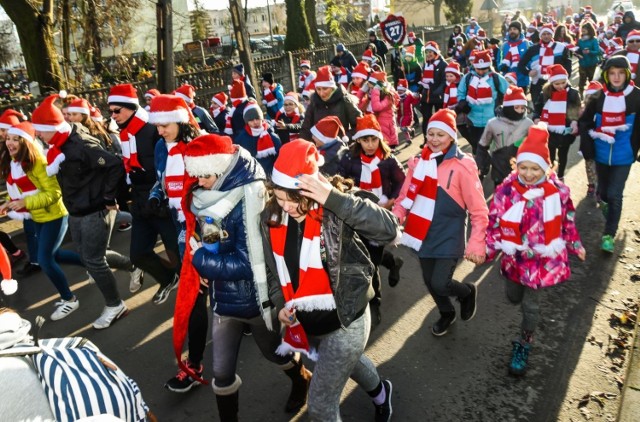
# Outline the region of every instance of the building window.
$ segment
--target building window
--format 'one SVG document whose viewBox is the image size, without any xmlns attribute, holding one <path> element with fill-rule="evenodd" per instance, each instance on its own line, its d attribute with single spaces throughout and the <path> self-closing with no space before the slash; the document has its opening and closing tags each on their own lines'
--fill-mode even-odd
<svg viewBox="0 0 640 422">
<path fill-rule="evenodd" d="M 262 20 L 264 23 L 265 19 L 265 15 L 264 14 L 260 15 L 262 16 Z"/>
</svg>

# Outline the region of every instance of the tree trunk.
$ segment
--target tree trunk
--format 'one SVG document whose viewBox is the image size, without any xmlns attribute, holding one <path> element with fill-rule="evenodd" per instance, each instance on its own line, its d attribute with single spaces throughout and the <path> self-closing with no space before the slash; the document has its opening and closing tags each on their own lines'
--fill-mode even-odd
<svg viewBox="0 0 640 422">
<path fill-rule="evenodd" d="M 241 4 L 241 0 L 229 0 L 229 7 L 236 41 L 240 59 L 245 69 L 245 73 L 252 83 L 253 87 L 260 87 L 256 82 L 256 74 L 254 64 L 252 58 L 252 54 L 249 40 L 249 36 L 247 31 Z M 257 102 L 260 103 L 262 90 L 260 89 L 256 89 Z"/>
<path fill-rule="evenodd" d="M 311 43 L 311 36 L 307 19 L 301 0 L 285 0 L 287 21 L 288 34 L 293 34 L 293 37 L 289 36 L 285 37 L 285 43 L 284 47 L 286 51 L 292 51 L 309 48 Z M 291 31 L 291 28 L 296 28 L 295 32 Z"/>
<path fill-rule="evenodd" d="M 305 13 L 310 32 L 311 37 L 313 42 L 316 46 L 320 44 L 320 38 L 318 32 L 316 12 L 316 0 L 305 0 Z"/>
<path fill-rule="evenodd" d="M 62 86 L 62 76 L 57 54 L 54 43 L 53 10 L 53 0 L 43 0 L 41 13 L 29 0 L 0 0 L 0 6 L 2 6 L 9 17 L 16 26 L 26 65 L 28 74 L 30 80 L 38 82 L 42 93 L 53 90 L 59 90 Z"/>
<path fill-rule="evenodd" d="M 92 62 L 95 74 L 100 75 L 103 69 L 102 58 L 101 42 L 100 29 L 98 23 L 96 7 L 96 0 L 87 0 L 87 28 L 84 30 L 89 32 L 85 36 L 89 38 L 86 46 L 92 50 Z"/>
<path fill-rule="evenodd" d="M 62 0 L 62 39 L 63 61 L 63 73 L 64 77 L 68 80 L 69 76 L 69 65 L 71 61 L 70 44 L 70 29 L 69 25 L 70 19 L 70 9 L 69 0 Z"/>
<path fill-rule="evenodd" d="M 440 26 L 441 24 L 441 9 L 443 1 L 444 0 L 434 0 L 434 10 L 435 26 Z"/>
</svg>

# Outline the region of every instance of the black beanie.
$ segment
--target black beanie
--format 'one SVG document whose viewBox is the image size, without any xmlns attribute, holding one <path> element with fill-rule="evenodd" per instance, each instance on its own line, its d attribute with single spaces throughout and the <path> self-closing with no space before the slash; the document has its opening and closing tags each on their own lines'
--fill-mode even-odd
<svg viewBox="0 0 640 422">
<path fill-rule="evenodd" d="M 334 56 L 330 63 L 330 65 L 338 67 L 341 67 L 342 65 L 340 60 L 339 57 L 335 56 Z"/>
<path fill-rule="evenodd" d="M 522 26 L 521 22 L 516 20 L 517 21 L 512 21 L 509 25 L 509 29 L 513 27 L 514 28 L 518 29 L 521 34 L 522 32 Z"/>
<path fill-rule="evenodd" d="M 274 83 L 273 74 L 269 72 L 267 72 L 262 75 L 262 80 L 269 83 L 271 86 Z"/>
</svg>

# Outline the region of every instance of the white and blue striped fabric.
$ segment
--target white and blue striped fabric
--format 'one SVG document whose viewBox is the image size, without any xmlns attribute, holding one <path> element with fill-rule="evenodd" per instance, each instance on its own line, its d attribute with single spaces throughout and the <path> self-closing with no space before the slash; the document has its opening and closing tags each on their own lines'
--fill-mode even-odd
<svg viewBox="0 0 640 422">
<path fill-rule="evenodd" d="M 57 421 L 61 422 L 74 421 L 82 418 L 100 415 L 111 415 L 128 422 L 145 421 L 148 410 L 137 384 L 120 370 L 116 365 L 104 356 L 94 344 L 83 338 L 42 339 L 39 344 L 42 352 L 31 356 L 38 372 L 45 392 L 49 400 L 52 411 Z"/>
</svg>

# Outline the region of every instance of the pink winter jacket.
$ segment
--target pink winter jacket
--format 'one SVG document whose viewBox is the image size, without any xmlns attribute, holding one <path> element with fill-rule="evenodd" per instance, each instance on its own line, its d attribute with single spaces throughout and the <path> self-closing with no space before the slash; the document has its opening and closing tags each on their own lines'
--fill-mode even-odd
<svg viewBox="0 0 640 422">
<path fill-rule="evenodd" d="M 488 211 L 481 182 L 478 177 L 478 170 L 474 159 L 469 155 L 461 151 L 454 142 L 444 157 L 443 161 L 438 167 L 438 186 L 433 219 L 431 225 L 418 254 L 422 258 L 460 258 L 466 254 L 485 255 L 485 234 L 488 221 Z M 419 161 L 419 157 L 414 157 L 408 160 L 408 173 L 392 211 L 402 224 L 408 214 L 407 210 L 400 205 L 407 193 L 416 166 Z M 471 221 L 471 234 L 465 248 L 466 230 L 466 221 L 469 214 Z"/>
<path fill-rule="evenodd" d="M 419 94 L 408 91 L 404 98 L 400 97 L 400 101 L 397 114 L 397 122 L 399 127 L 403 128 L 408 127 L 412 127 L 414 123 L 413 114 L 414 106 L 418 104 L 420 100 Z"/>
<path fill-rule="evenodd" d="M 372 109 L 381 127 L 381 129 L 385 139 L 390 146 L 398 145 L 399 141 L 398 142 L 397 128 L 395 120 L 395 104 L 397 104 L 398 96 L 394 90 L 382 100 L 380 98 L 380 90 L 373 88 L 370 93 L 370 97 Z"/>
<path fill-rule="evenodd" d="M 536 253 L 532 248 L 524 251 L 518 251 L 513 255 L 502 254 L 501 263 L 501 272 L 503 276 L 512 281 L 534 289 L 552 286 L 568 279 L 571 273 L 569 265 L 568 252 L 578 255 L 583 248 L 575 223 L 575 209 L 570 196 L 570 190 L 553 174 L 548 178 L 559 190 L 562 207 L 562 237 L 566 244 L 566 248 L 553 258 L 544 257 Z M 512 185 L 513 181 L 517 179 L 517 175 L 514 171 L 496 188 L 489 212 L 489 223 L 487 231 L 487 251 L 488 259 L 492 260 L 500 252 L 501 234 L 499 226 L 500 218 L 514 204 L 521 200 L 522 196 Z M 526 204 L 520 228 L 529 245 L 544 244 L 543 196 L 533 200 L 533 204 Z"/>
</svg>

